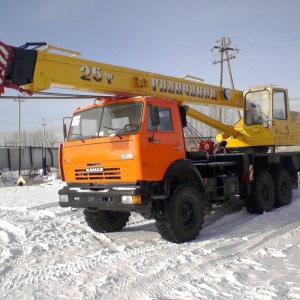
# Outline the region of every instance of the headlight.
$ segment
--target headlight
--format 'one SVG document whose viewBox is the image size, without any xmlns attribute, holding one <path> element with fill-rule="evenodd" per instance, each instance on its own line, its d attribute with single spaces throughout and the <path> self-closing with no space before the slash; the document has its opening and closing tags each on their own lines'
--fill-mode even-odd
<svg viewBox="0 0 300 300">
<path fill-rule="evenodd" d="M 59 200 L 60 202 L 64 202 L 67 203 L 68 201 L 68 195 L 59 195 Z"/>
<path fill-rule="evenodd" d="M 125 195 L 121 196 L 121 202 L 124 204 L 136 204 L 134 205 L 140 204 L 142 203 L 141 199 L 141 195 Z"/>
</svg>

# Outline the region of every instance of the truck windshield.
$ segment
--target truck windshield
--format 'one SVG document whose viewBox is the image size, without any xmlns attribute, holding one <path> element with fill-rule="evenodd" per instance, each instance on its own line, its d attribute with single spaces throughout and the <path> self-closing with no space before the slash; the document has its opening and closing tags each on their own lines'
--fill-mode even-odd
<svg viewBox="0 0 300 300">
<path fill-rule="evenodd" d="M 258 124 L 262 124 L 269 121 L 269 107 L 270 99 L 269 92 L 264 90 L 265 91 L 256 91 L 247 93 L 245 101 L 246 101 L 245 110 L 245 124 L 249 125 Z"/>
<path fill-rule="evenodd" d="M 70 127 L 68 137 L 68 141 L 81 140 L 92 138 L 108 136 L 119 136 L 125 134 L 132 134 L 139 131 L 141 119 L 143 102 L 133 102 L 131 103 L 115 104 L 107 106 L 93 108 L 74 114 Z"/>
</svg>

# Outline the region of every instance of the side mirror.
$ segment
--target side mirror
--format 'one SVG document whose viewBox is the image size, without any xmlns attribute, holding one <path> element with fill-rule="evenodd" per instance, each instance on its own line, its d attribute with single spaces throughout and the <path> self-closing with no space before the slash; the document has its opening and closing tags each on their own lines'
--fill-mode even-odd
<svg viewBox="0 0 300 300">
<path fill-rule="evenodd" d="M 63 136 L 65 140 L 67 137 L 67 128 L 66 121 L 64 120 L 68 119 L 71 120 L 71 118 L 70 117 L 67 117 L 63 118 Z"/>
<path fill-rule="evenodd" d="M 67 130 L 65 122 L 63 125 L 63 134 L 65 140 L 67 136 Z"/>
<path fill-rule="evenodd" d="M 154 142 L 154 134 L 157 126 L 160 124 L 159 111 L 157 106 L 152 106 L 150 103 L 150 115 L 151 121 L 153 128 L 153 133 L 152 137 L 149 137 L 149 142 Z"/>
<path fill-rule="evenodd" d="M 158 126 L 160 123 L 159 115 L 159 111 L 157 106 L 151 106 L 150 111 L 150 113 L 152 125 Z"/>
</svg>

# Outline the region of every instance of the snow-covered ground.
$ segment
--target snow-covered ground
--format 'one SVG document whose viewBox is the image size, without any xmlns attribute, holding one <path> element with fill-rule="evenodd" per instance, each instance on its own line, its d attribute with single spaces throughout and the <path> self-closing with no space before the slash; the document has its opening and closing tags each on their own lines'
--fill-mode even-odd
<svg viewBox="0 0 300 300">
<path fill-rule="evenodd" d="M 59 181 L 53 180 L 39 185 L 31 186 L 16 186 L 0 188 L 0 299 L 144 299 L 293 299 L 300 299 L 300 191 L 294 191 L 292 204 L 262 215 L 251 215 L 242 206 L 238 199 L 229 202 L 221 209 L 216 210 L 205 218 L 205 224 L 198 238 L 192 242 L 181 244 L 173 244 L 162 240 L 156 230 L 154 221 L 145 220 L 133 213 L 126 228 L 121 232 L 102 234 L 95 233 L 86 224 L 81 211 L 72 211 L 58 207 L 57 191 L 64 184 Z"/>
</svg>

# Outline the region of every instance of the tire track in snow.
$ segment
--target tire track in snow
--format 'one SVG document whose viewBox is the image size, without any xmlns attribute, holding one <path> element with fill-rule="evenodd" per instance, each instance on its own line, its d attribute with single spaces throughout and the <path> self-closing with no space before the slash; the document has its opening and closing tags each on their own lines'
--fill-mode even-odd
<svg viewBox="0 0 300 300">
<path fill-rule="evenodd" d="M 59 207 L 59 203 L 57 200 L 56 202 L 52 202 L 39 205 L 33 206 L 26 208 L 29 210 L 44 210 L 48 208 L 57 207 Z"/>
<path fill-rule="evenodd" d="M 186 244 L 189 249 L 195 247 L 193 248 L 199 249 L 199 242 L 204 243 L 206 242 L 206 238 L 214 238 L 218 236 L 222 235 L 222 233 L 234 230 L 240 226 L 240 224 L 245 224 L 245 217 L 249 219 L 250 223 L 255 221 L 256 215 L 252 215 L 245 211 L 241 211 L 237 213 L 233 213 L 230 217 L 226 219 L 203 228 L 203 236 L 201 231 L 198 239 L 190 243 Z M 180 250 L 183 246 L 175 244 L 160 240 L 166 244 L 157 251 L 150 251 L 145 253 L 144 260 L 145 262 L 149 261 L 151 265 L 150 268 L 153 267 L 152 264 L 155 264 L 155 257 L 158 252 L 161 254 L 164 250 L 166 253 L 166 257 L 168 257 L 170 252 L 174 253 L 176 250 L 179 254 L 184 252 Z M 113 297 L 115 290 L 123 290 L 125 295 L 132 295 L 132 287 L 136 286 L 137 290 L 138 291 L 142 289 L 138 282 L 136 283 L 138 279 L 134 282 L 127 280 L 125 280 L 126 276 L 121 276 L 117 284 L 118 288 L 111 291 Z M 155 280 L 153 286 L 156 288 L 160 283 L 165 281 L 165 274 L 169 272 L 162 269 L 162 271 L 151 276 L 149 284 L 151 284 L 151 280 Z M 214 252 L 218 251 L 222 251 L 223 245 L 219 246 L 220 242 L 217 238 L 216 242 L 208 240 L 207 242 L 209 246 L 215 248 L 214 244 L 216 244 L 220 247 L 214 250 Z M 176 269 L 173 275 L 173 271 L 171 271 L 170 280 L 172 281 L 174 276 L 175 278 L 182 271 Z M 141 298 L 139 291 L 134 296 L 138 298 Z M 223 218 L 218 215 L 212 218 Z M 188 269 L 193 268 L 188 263 Z M 156 295 L 152 298 L 156 299 L 158 295 Z M 147 282 L 148 282 L 148 276 L 146 278 Z M 135 263 L 131 261 L 130 264 Z M 232 246 L 230 249 L 235 247 Z"/>
<path fill-rule="evenodd" d="M 90 271 L 100 265 L 107 265 L 121 261 L 127 260 L 131 262 L 137 257 L 155 256 L 158 251 L 164 251 L 169 252 L 177 245 L 163 241 L 158 244 L 144 246 L 127 249 L 125 248 L 123 252 L 117 252 L 118 245 L 115 244 L 113 239 L 111 240 L 110 234 L 105 234 L 97 233 L 84 225 L 76 224 L 76 227 L 88 232 L 93 235 L 94 238 L 101 243 L 101 245 L 110 251 L 115 251 L 107 256 L 99 257 L 93 255 L 86 258 L 81 257 L 79 261 L 73 261 L 58 265 L 48 266 L 34 270 L 15 274 L 12 281 L 19 282 L 21 281 L 21 286 L 32 283 L 36 283 L 46 281 L 50 277 L 72 276 L 73 272 L 85 272 Z M 124 277 L 119 280 L 118 286 L 124 290 L 130 288 L 132 284 L 131 280 L 124 280 Z M 146 221 L 138 222 L 133 222 L 133 228 L 149 222 L 151 226 L 154 226 L 153 221 Z M 230 224 L 230 228 L 235 226 L 237 220 L 239 224 L 241 218 L 237 218 L 234 222 L 227 222 L 227 225 Z M 212 232 L 219 233 L 219 226 L 217 226 L 218 230 L 214 229 L 209 230 L 212 235 Z"/>
<path fill-rule="evenodd" d="M 115 263 L 121 260 L 131 259 L 134 257 L 143 255 L 149 252 L 158 251 L 164 246 L 161 245 L 148 245 L 135 248 L 120 252 L 116 251 L 107 255 L 101 255 L 101 253 L 97 253 L 87 257 L 77 257 L 77 260 L 68 262 L 63 264 L 56 264 L 36 269 L 21 270 L 16 273 L 11 274 L 9 278 L 2 283 L 2 289 L 9 290 L 17 287 L 21 287 L 29 284 L 47 281 L 56 278 L 58 279 L 67 276 L 71 278 L 74 274 L 74 273 L 91 271 L 101 264 L 101 266 L 107 265 L 108 267 L 111 263 Z M 105 239 L 104 234 L 101 238 Z"/>
<path fill-rule="evenodd" d="M 28 240 L 25 236 L 25 229 L 23 234 L 18 233 L 20 230 L 14 225 L 4 220 L 0 220 L 0 233 L 2 230 L 6 237 L 6 249 L 8 243 L 12 244 L 10 252 L 13 259 L 11 263 L 5 262 L 6 267 L 2 271 L 0 267 L 0 287 L 7 289 L 11 289 L 15 287 L 22 273 L 23 266 L 27 261 L 29 257 L 32 259 L 32 248 L 39 246 L 40 241 L 43 245 L 45 241 L 38 239 L 46 233 L 54 233 L 51 237 L 51 246 L 54 247 L 62 243 L 61 239 L 57 238 L 55 230 L 49 231 L 49 228 L 44 227 L 45 222 L 44 221 L 46 218 L 48 226 L 50 224 L 48 215 L 40 216 L 38 220 L 32 219 L 29 217 L 31 216 L 30 211 L 51 211 L 47 209 L 57 206 L 52 203 L 48 203 L 47 205 L 41 205 L 33 207 L 28 210 L 24 210 L 25 214 L 27 211 L 27 220 L 31 221 L 31 230 L 26 230 L 29 235 Z M 88 227 L 80 224 L 75 224 L 72 229 L 78 228 L 87 234 L 93 237 L 100 243 L 102 247 L 114 252 L 117 247 L 110 239 L 103 234 L 96 233 Z M 57 224 L 68 224 L 68 220 L 65 216 L 65 212 L 56 214 L 52 223 L 55 228 Z M 76 237 L 76 231 L 74 235 L 72 232 L 67 232 L 63 237 L 63 243 L 67 244 L 73 241 L 72 238 Z M 31 282 L 34 283 L 39 281 L 39 274 L 46 278 L 44 273 L 41 273 L 36 270 L 32 270 L 33 274 L 37 275 L 32 278 Z M 30 241 L 30 233 L 37 233 L 38 231 L 39 235 L 34 235 Z M 16 281 L 15 282 L 10 279 L 14 277 Z M 32 214 L 33 218 L 36 214 Z M 49 243 L 48 239 L 45 243 Z M 16 278 L 14 274 L 18 274 Z M 17 270 L 19 266 L 20 271 Z"/>
<path fill-rule="evenodd" d="M 125 238 L 125 244 L 120 250 L 115 242 L 118 238 L 118 234 L 121 236 L 125 233 L 132 233 L 132 235 L 139 233 L 134 229 L 139 229 L 145 227 L 149 229 L 154 228 L 154 220 L 145 220 L 129 222 L 127 226 L 128 230 L 118 233 L 106 234 L 102 234 L 94 232 L 86 225 L 75 223 L 73 225 L 71 218 L 65 218 L 70 211 L 61 213 L 54 212 L 55 218 L 53 224 L 69 223 L 94 237 L 104 248 L 107 254 L 99 252 L 86 257 L 79 257 L 74 256 L 75 260 L 60 264 L 54 264 L 34 269 L 22 270 L 15 270 L 9 273 L 9 278 L 5 279 L 2 284 L 3 289 L 9 289 L 33 283 L 45 282 L 49 280 L 56 280 L 67 277 L 74 278 L 74 272 L 87 272 L 92 271 L 100 265 L 107 266 L 112 263 L 116 263 L 120 261 L 126 261 L 131 262 L 142 257 L 145 262 L 148 260 L 150 265 L 151 257 L 155 257 L 156 253 L 161 251 L 165 251 L 167 255 L 174 250 L 180 253 L 181 246 L 176 245 L 163 241 L 159 241 L 149 240 L 150 245 L 135 246 L 133 247 L 126 245 L 126 235 Z M 215 249 L 209 256 L 205 256 L 203 261 L 198 263 L 186 263 L 180 268 L 173 270 L 164 270 L 149 277 L 145 289 L 145 293 L 149 293 L 148 289 L 155 285 L 156 288 L 162 279 L 165 281 L 165 273 L 170 278 L 170 282 L 166 281 L 166 289 L 173 290 L 179 285 L 184 283 L 187 275 L 183 274 L 186 269 L 191 269 L 196 276 L 215 266 L 221 263 L 232 259 L 234 255 L 243 255 L 244 244 L 250 242 L 244 241 L 229 247 L 223 246 Z M 206 237 L 210 237 L 221 234 L 221 232 L 234 229 L 241 224 L 245 213 L 238 213 L 234 219 L 225 220 L 212 225 L 204 226 L 199 238 L 194 242 L 188 244 L 188 247 L 199 249 L 199 241 Z M 120 279 L 117 285 L 123 289 L 125 294 L 131 294 L 132 285 L 140 290 L 139 281 L 133 282 L 125 278 Z M 155 299 L 158 295 L 162 295 L 165 291 L 165 287 L 161 287 L 153 294 Z M 24 257 L 24 251 L 16 265 L 15 266 L 21 265 Z M 34 208 L 38 210 L 46 210 L 43 204 Z M 68 243 L 66 236 L 62 240 L 58 240 L 57 243 Z M 55 206 L 54 203 L 49 203 L 47 209 Z M 43 218 L 39 218 L 41 227 L 43 223 Z M 76 213 L 72 212 L 77 217 L 81 212 Z M 246 214 L 251 218 L 255 218 L 255 216 Z M 22 244 L 21 239 L 17 243 Z M 135 231 L 128 231 L 133 228 Z M 251 244 L 247 247 L 250 249 Z M 256 245 L 254 240 L 254 247 Z M 178 275 L 181 271 L 183 273 Z"/>
<path fill-rule="evenodd" d="M 4 282 L 3 286 L 7 288 L 12 289 L 11 282 L 16 282 L 16 286 L 20 280 L 24 281 L 20 285 L 24 285 L 29 283 L 43 281 L 50 277 L 46 274 L 63 274 L 61 275 L 72 273 L 72 268 L 79 270 L 89 271 L 97 265 L 104 263 L 107 264 L 121 260 L 130 259 L 140 255 L 155 253 L 164 250 L 169 251 L 173 249 L 175 245 L 161 240 L 158 244 L 157 241 L 149 240 L 150 245 L 134 246 L 133 248 L 128 246 L 128 242 L 132 241 L 135 235 L 141 234 L 144 230 L 155 229 L 156 230 L 153 220 L 143 220 L 129 222 L 126 227 L 128 231 L 124 231 L 112 233 L 103 234 L 95 232 L 86 225 L 84 224 L 71 224 L 75 227 L 89 234 L 107 250 L 113 252 L 106 256 L 97 258 L 97 256 L 91 256 L 84 259 L 80 258 L 78 261 L 65 263 L 58 266 L 48 266 L 30 271 L 19 271 L 11 276 L 13 279 L 10 278 L 9 283 Z M 233 220 L 232 219 L 218 226 L 210 225 L 203 229 L 204 233 L 208 231 L 210 236 L 215 234 L 220 233 L 220 228 L 226 227 L 227 231 L 229 223 L 231 229 L 239 225 L 235 223 L 243 218 L 240 216 Z M 71 214 L 69 210 L 68 212 L 56 213 L 55 222 L 53 223 L 56 228 L 56 223 L 67 223 L 72 220 L 65 218 L 65 213 Z M 35 206 L 34 209 L 45 210 L 45 208 L 52 208 L 54 203 L 49 203 L 46 205 Z M 131 283 L 122 282 L 123 278 L 120 283 L 123 287 L 130 286 Z M 114 242 L 121 238 L 123 239 L 123 244 L 119 245 Z M 68 233 L 66 232 L 63 243 L 68 243 Z M 61 243 L 61 239 L 56 241 L 52 241 L 52 246 Z M 22 262 L 16 262 L 14 267 L 16 267 Z M 78 215 L 82 212 L 75 213 L 71 211 L 72 214 Z M 120 253 L 119 249 L 124 249 L 124 251 Z M 134 231 L 129 231 L 131 229 L 138 229 Z M 130 239 L 128 240 L 126 246 L 126 239 Z"/>
<path fill-rule="evenodd" d="M 147 278 L 147 282 L 143 285 L 141 281 L 137 280 L 136 282 L 131 283 L 131 287 L 127 288 L 140 291 L 139 297 L 144 294 L 145 297 L 162 298 L 175 291 L 180 287 L 184 285 L 184 283 L 189 282 L 203 274 L 209 270 L 213 269 L 234 259 L 240 258 L 251 253 L 261 246 L 268 243 L 289 232 L 296 230 L 300 225 L 300 220 L 298 220 L 280 228 L 265 232 L 241 241 L 237 244 L 229 246 L 222 246 L 211 254 L 201 258 L 198 262 L 196 261 L 186 263 L 174 269 L 168 270 L 163 270 Z M 163 287 L 158 283 L 164 282 Z M 132 296 L 139 296 L 137 294 Z"/>
<path fill-rule="evenodd" d="M 10 275 L 17 266 L 21 264 L 25 261 L 24 244 L 26 239 L 25 236 L 25 231 L 8 222 L 4 220 L 0 220 L 0 230 L 4 232 L 7 237 L 7 241 L 6 239 L 5 244 L 6 248 L 8 243 L 9 245 L 11 257 L 6 259 L 11 259 L 11 263 L 9 265 L 6 261 L 6 267 L 0 271 L 0 287 L 1 285 L 1 280 Z"/>
<path fill-rule="evenodd" d="M 108 265 L 113 263 L 143 254 L 150 251 L 155 251 L 161 247 L 161 245 L 144 245 L 140 247 L 129 247 L 123 251 L 124 246 L 114 243 L 109 235 L 95 232 L 85 224 L 75 223 L 70 218 L 66 218 L 66 215 L 77 215 L 72 211 L 57 213 L 52 211 L 55 216 L 51 225 L 48 214 L 44 216 L 39 216 L 39 220 L 33 220 L 30 232 L 37 232 L 40 234 L 32 236 L 33 240 L 28 240 L 20 258 L 16 259 L 11 267 L 9 276 L 2 276 L 0 282 L 1 289 L 12 289 L 16 287 L 39 282 L 46 281 L 50 278 L 59 278 L 65 276 L 72 276 L 72 272 L 90 271 L 94 269 L 97 265 L 102 264 Z M 36 240 L 43 236 L 45 232 L 49 233 L 49 226 L 51 226 L 59 229 L 59 224 L 72 224 L 72 227 L 75 231 L 70 232 L 68 227 L 62 239 L 55 239 L 55 231 L 50 231 L 53 235 L 51 238 L 51 245 L 53 248 L 57 244 L 63 243 L 68 244 L 70 240 L 76 233 L 76 229 L 79 229 L 92 237 L 99 243 L 100 249 L 104 249 L 110 253 L 106 255 L 96 254 L 86 257 L 76 257 L 75 261 L 33 269 L 25 270 L 22 269 L 18 270 L 17 267 L 22 267 L 22 263 L 27 260 L 25 253 L 30 254 L 30 249 L 36 245 Z M 31 207 L 29 211 L 39 210 L 38 211 L 44 210 L 50 212 L 52 208 L 56 206 L 56 203 L 50 203 Z M 131 222 L 128 227 L 135 228 L 143 224 L 146 226 L 153 226 L 153 221 L 148 221 L 142 220 L 135 222 Z M 15 238 L 15 242 L 19 245 L 23 244 L 19 239 Z M 46 218 L 48 227 L 43 227 Z M 28 246 L 28 251 L 24 250 Z M 78 215 L 82 213 L 79 210 Z"/>
</svg>

